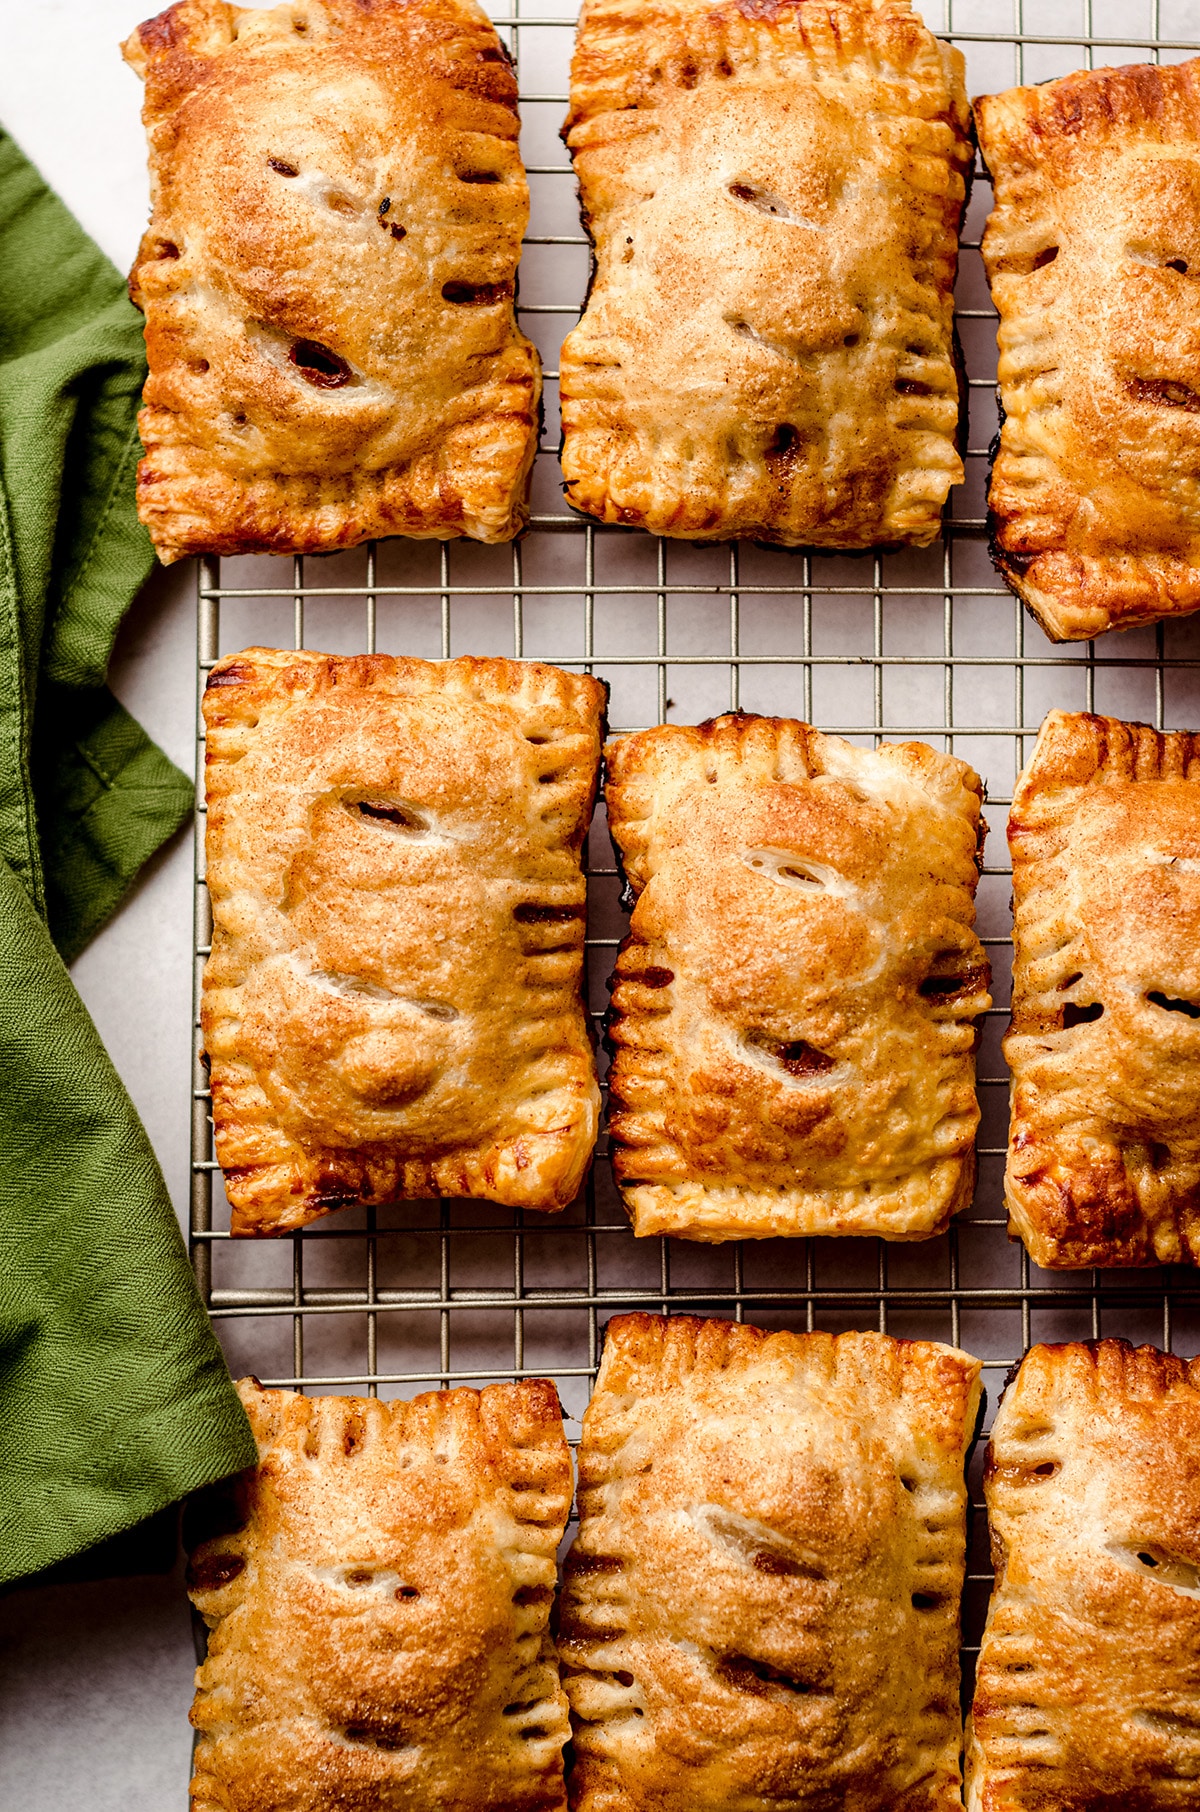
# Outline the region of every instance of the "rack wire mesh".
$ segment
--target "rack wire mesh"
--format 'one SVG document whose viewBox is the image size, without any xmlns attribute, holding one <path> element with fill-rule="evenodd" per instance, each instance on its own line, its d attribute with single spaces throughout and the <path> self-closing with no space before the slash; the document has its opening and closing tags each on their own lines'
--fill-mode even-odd
<svg viewBox="0 0 1200 1812">
<path fill-rule="evenodd" d="M 988 782 L 990 842 L 979 894 L 979 928 L 993 964 L 996 1001 L 980 1047 L 980 1176 L 975 1202 L 944 1238 L 912 1244 L 816 1239 L 707 1246 L 632 1237 L 601 1147 L 584 1195 L 557 1217 L 457 1201 L 342 1212 L 278 1243 L 232 1242 L 212 1143 L 207 1077 L 195 1054 L 190 1239 L 197 1277 L 233 1368 L 288 1387 L 390 1394 L 528 1375 L 553 1376 L 574 1429 L 594 1378 L 604 1319 L 622 1309 L 709 1313 L 797 1329 L 862 1327 L 959 1343 L 982 1357 L 993 1408 L 1006 1372 L 1034 1340 L 1121 1334 L 1192 1354 L 1200 1349 L 1200 1287 L 1191 1271 L 1042 1272 L 1006 1238 L 1001 1183 L 1007 1123 L 1007 1081 L 999 1046 L 1009 984 L 1009 885 L 1003 825 L 1014 779 L 1050 706 L 1107 710 L 1173 728 L 1200 722 L 1200 617 L 1064 648 L 1053 647 L 996 578 L 985 547 L 987 445 L 996 427 L 994 320 L 977 246 L 991 195 L 979 170 L 964 231 L 956 311 L 969 379 L 967 482 L 952 495 L 941 543 L 930 550 L 860 556 L 791 553 L 748 544 L 698 547 L 589 524 L 563 509 L 557 465 L 557 348 L 581 310 L 589 264 L 569 162 L 558 138 L 575 20 L 521 0 L 493 15 L 518 64 L 533 217 L 522 261 L 519 314 L 545 361 L 547 417 L 535 470 L 531 532 L 510 548 L 391 541 L 327 558 L 203 561 L 198 580 L 198 690 L 217 655 L 255 643 L 426 655 L 506 653 L 597 673 L 610 683 L 612 729 L 697 720 L 729 707 L 801 716 L 859 742 L 919 736 L 968 758 Z M 926 20 L 966 52 L 972 94 L 1104 62 L 1181 59 L 1200 48 L 1200 0 L 1038 0 L 1036 33 L 1024 32 L 1023 0 L 946 0 L 940 20 L 934 0 Z M 601 805 L 589 842 L 588 997 L 598 1021 L 624 917 Z M 968 1683 L 990 1581 L 981 1517 L 975 1517 L 963 1649 Z M 197 766 L 196 987 L 212 930 L 204 875 L 203 744 Z"/>
</svg>

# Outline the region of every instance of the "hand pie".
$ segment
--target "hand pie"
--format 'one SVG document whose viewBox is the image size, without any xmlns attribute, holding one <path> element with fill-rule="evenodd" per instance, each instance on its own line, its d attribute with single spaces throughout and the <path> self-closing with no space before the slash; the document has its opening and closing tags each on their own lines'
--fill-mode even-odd
<svg viewBox="0 0 1200 1812">
<path fill-rule="evenodd" d="M 981 244 L 999 318 L 1001 430 L 989 491 L 994 557 L 1004 577 L 1054 641 L 1078 640 L 1200 608 L 1200 62 L 1098 69 L 984 98 L 974 104 L 980 144 L 995 187 L 995 206 Z"/>
<path fill-rule="evenodd" d="M 1033 755 L 1015 790 L 1008 832 L 1013 861 L 1014 961 L 1011 1026 L 1003 1047 L 1012 1073 L 1012 1109 L 1005 1188 L 1011 1232 L 1021 1236 L 1038 1265 L 1061 1268 L 1200 1261 L 1200 739 L 1189 733 L 1164 734 L 1112 718 L 1052 712 L 1043 725 Z"/>
<path fill-rule="evenodd" d="M 903 0 L 836 0 L 818 6 L 642 0 L 585 0 L 572 69 L 568 139 L 595 248 L 596 272 L 584 317 L 561 348 L 562 465 L 569 502 L 606 522 L 637 524 L 657 534 L 853 548 L 934 540 L 949 488 L 964 476 L 956 442 L 960 394 L 951 327 L 958 233 L 971 157 L 961 52 L 937 41 Z"/>
<path fill-rule="evenodd" d="M 585 1415 L 579 1456 L 579 1535 L 566 1561 L 558 1648 L 573 1716 L 575 1761 L 570 1786 L 574 1812 L 729 1812 L 733 1807 L 779 1812 L 961 1812 L 958 1644 L 965 1541 L 964 1461 L 979 1407 L 979 1362 L 952 1348 L 869 1333 L 773 1333 L 727 1322 L 630 1314 L 609 1321 L 598 1383 Z"/>
<path fill-rule="evenodd" d="M 981 782 L 966 764 L 917 742 L 864 750 L 790 720 L 733 715 L 692 728 L 668 725 L 615 740 L 606 747 L 608 820 L 637 903 L 617 964 L 611 1021 L 610 1119 L 616 1172 L 638 1235 L 670 1233 L 701 1240 L 816 1234 L 874 1234 L 899 1240 L 937 1234 L 971 1197 L 978 1109 L 974 1085 L 975 1020 L 989 1006 L 988 967 L 972 927 L 981 841 Z"/>
<path fill-rule="evenodd" d="M 192 554 L 327 551 L 380 535 L 507 540 L 525 523 L 527 478 L 535 452 L 540 375 L 536 352 L 515 326 L 512 295 L 529 194 L 517 146 L 516 80 L 493 27 L 472 0 L 302 0 L 262 11 L 213 0 L 183 0 L 132 34 L 124 55 L 145 80 L 154 213 L 131 276 L 131 294 L 145 313 L 149 372 L 140 424 L 145 453 L 138 479 L 138 508 L 164 563 Z"/>
<path fill-rule="evenodd" d="M 215 923 L 201 1006 L 217 1148 L 236 1234 L 286 1232 L 343 1205 L 442 1195 L 480 1196 L 513 1206 L 559 1209 L 575 1197 L 594 1145 L 600 1101 L 581 996 L 586 888 L 579 861 L 595 791 L 605 691 L 599 681 L 533 663 L 465 658 L 444 663 L 251 649 L 216 663 L 203 702 L 208 734 L 208 883 Z"/>
<path fill-rule="evenodd" d="M 1096 1343 L 1033 1347 L 1003 1398 L 992 1434 L 984 1479 L 997 1579 L 980 1652 L 967 1755 L 968 1805 L 976 1812 L 1165 1812 L 1194 1807 L 1200 1790 L 1200 1470 L 1200 1364 L 1110 1338 Z"/>
<path fill-rule="evenodd" d="M 410 1403 L 335 1397 L 309 1398 L 244 1381 L 238 1386 L 259 1445 L 260 1461 L 221 1498 L 200 1499 L 185 1535 L 194 1546 L 188 1578 L 190 1594 L 211 1631 L 191 1716 L 198 1733 L 191 1812 L 328 1812 L 336 1808 L 460 1809 L 464 1812 L 565 1812 L 562 1747 L 570 1732 L 549 1626 L 556 1554 L 571 1506 L 571 1465 L 555 1388 L 541 1379 L 427 1394 Z"/>
</svg>

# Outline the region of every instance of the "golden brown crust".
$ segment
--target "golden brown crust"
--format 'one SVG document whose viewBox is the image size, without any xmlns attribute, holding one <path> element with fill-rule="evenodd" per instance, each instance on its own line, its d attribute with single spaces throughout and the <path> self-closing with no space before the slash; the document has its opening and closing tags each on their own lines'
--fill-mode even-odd
<svg viewBox="0 0 1200 1812">
<path fill-rule="evenodd" d="M 578 1192 L 594 1143 L 600 1102 L 581 997 L 586 891 L 579 858 L 594 799 L 605 696 L 601 682 L 535 663 L 465 658 L 449 662 L 250 649 L 216 663 L 203 702 L 208 735 L 208 882 L 215 922 L 201 1009 L 216 1138 L 235 1233 L 283 1233 L 344 1204 L 463 1194 L 529 1208 L 560 1209 Z"/>
<path fill-rule="evenodd" d="M 1092 715 L 1051 712 L 1015 791 L 1008 831 L 1013 863 L 1014 947 L 1012 1022 L 1003 1047 L 1012 1073 L 1012 1107 L 1005 1187 L 1010 1223 L 1039 1265 L 1062 1268 L 1200 1260 L 1200 738 Z"/>
<path fill-rule="evenodd" d="M 261 12 L 208 0 L 183 0 L 132 34 L 124 54 L 146 79 L 144 117 L 150 139 L 153 212 L 130 282 L 145 315 L 149 375 L 140 425 L 145 450 L 138 481 L 139 511 L 164 562 L 186 555 L 328 550 L 380 535 L 507 540 L 525 523 L 527 477 L 535 451 L 540 374 L 536 352 L 516 328 L 512 296 L 529 195 L 517 145 L 516 81 L 494 30 L 473 0 L 299 0 Z"/>
<path fill-rule="evenodd" d="M 188 1589 L 211 1631 L 191 1717 L 198 1733 L 192 1812 L 326 1812 L 326 1808 L 437 1807 L 449 1812 L 556 1812 L 564 1806 L 562 1747 L 570 1732 L 549 1626 L 557 1552 L 571 1506 L 571 1463 L 554 1385 L 540 1379 L 422 1395 L 410 1403 L 335 1397 L 309 1398 L 243 1381 L 238 1387 L 259 1445 L 259 1465 L 236 1481 L 232 1505 L 200 1505 L 212 1528 L 192 1552 Z"/>
<path fill-rule="evenodd" d="M 1005 415 L 989 493 L 996 563 L 1054 640 L 1075 640 L 1196 610 L 1200 598 L 1200 62 L 1080 71 L 1054 82 L 986 97 L 974 103 L 980 144 L 995 186 L 995 206 L 983 238 L 983 253 L 1000 319 L 1000 394 Z"/>
<path fill-rule="evenodd" d="M 972 925 L 981 825 L 980 781 L 966 764 L 917 742 L 864 750 L 791 720 L 729 715 L 692 728 L 668 724 L 608 744 L 608 821 L 636 897 L 629 937 L 618 958 L 611 1030 L 610 1113 L 615 1169 L 638 1234 L 671 1233 L 704 1240 L 824 1233 L 876 1233 L 894 1239 L 933 1235 L 971 1198 L 978 1109 L 974 1085 L 975 1022 L 989 1004 L 987 964 Z"/>
<path fill-rule="evenodd" d="M 980 1363 L 955 1349 L 867 1333 L 772 1333 L 728 1322 L 634 1314 L 609 1321 L 597 1388 L 586 1411 L 578 1458 L 580 1533 L 566 1563 L 558 1641 L 576 1734 L 570 1799 L 577 1812 L 778 1812 L 838 1806 L 840 1812 L 960 1812 L 959 1610 L 965 1546 L 964 1458 L 978 1412 Z"/>
<path fill-rule="evenodd" d="M 972 1812 L 1169 1812 L 1196 1805 L 1200 1744 L 1200 1365 L 1117 1339 L 1084 1345 L 1036 1346 L 1027 1355 L 997 1414 L 984 1478 L 997 1576 L 979 1660 L 967 1761 L 969 1806 Z"/>
<path fill-rule="evenodd" d="M 963 478 L 956 442 L 960 387 L 952 350 L 952 294 L 970 145 L 961 53 L 935 40 L 904 0 L 838 0 L 818 5 L 735 0 L 585 0 L 574 59 L 567 130 L 598 265 L 585 316 L 562 347 L 563 468 L 570 502 L 597 517 L 679 537 L 755 537 L 781 543 L 849 547 L 933 540 L 950 486 Z"/>
</svg>

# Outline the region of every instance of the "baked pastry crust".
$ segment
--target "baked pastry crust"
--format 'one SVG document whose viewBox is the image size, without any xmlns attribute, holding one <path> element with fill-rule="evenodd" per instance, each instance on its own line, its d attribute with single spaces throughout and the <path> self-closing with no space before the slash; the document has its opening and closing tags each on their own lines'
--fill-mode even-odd
<svg viewBox="0 0 1200 1812">
<path fill-rule="evenodd" d="M 519 249 L 528 216 L 528 187 L 517 147 L 516 79 L 494 29 L 474 0 L 296 0 L 263 12 L 210 0 L 182 0 L 132 34 L 124 55 L 145 78 L 153 211 L 131 278 L 131 294 L 145 313 L 149 372 L 140 424 L 145 451 L 138 478 L 138 509 L 164 563 L 192 554 L 326 551 L 385 535 L 505 541 L 525 524 L 527 479 L 536 450 L 540 368 L 535 350 L 517 329 L 512 304 Z"/>
<path fill-rule="evenodd" d="M 1200 61 L 1098 69 L 984 98 L 974 104 L 980 144 L 995 186 L 995 205 L 981 244 L 999 318 L 999 376 L 1003 421 L 990 486 L 994 557 L 1003 575 L 1053 640 L 1078 640 L 1200 608 L 1200 159 Z"/>
<path fill-rule="evenodd" d="M 203 702 L 208 735 L 208 883 L 215 923 L 201 1006 L 216 1138 L 235 1233 L 285 1233 L 338 1206 L 442 1195 L 478 1196 L 515 1206 L 562 1209 L 580 1187 L 596 1136 L 600 1096 L 581 996 L 586 891 L 579 858 L 596 788 L 605 692 L 599 681 L 535 663 L 467 658 L 447 662 L 250 649 L 216 663 Z"/>
<path fill-rule="evenodd" d="M 1200 1478 L 1200 1364 L 1111 1338 L 1087 1345 L 1037 1346 L 1026 1356 L 997 1413 L 984 1477 L 997 1579 L 980 1653 L 967 1756 L 970 1812 L 1166 1812 L 1195 1805 L 1200 1777 Z"/>
<path fill-rule="evenodd" d="M 1200 738 L 1186 732 L 1163 735 L 1145 725 L 1090 715 L 1051 712 L 1015 790 L 1008 831 L 1013 863 L 1014 961 L 1011 1025 L 1003 1046 L 1013 1079 L 1006 1185 L 1010 1232 L 1021 1236 L 1038 1265 L 1056 1268 L 1200 1261 Z"/>
<path fill-rule="evenodd" d="M 579 1535 L 566 1561 L 558 1645 L 575 1728 L 571 1804 L 580 1812 L 790 1812 L 835 1805 L 847 1812 L 960 1812 L 959 1607 L 964 1571 L 966 1495 L 962 1471 L 979 1404 L 979 1362 L 951 1348 L 868 1333 L 773 1333 L 727 1322 L 633 1314 L 609 1321 L 598 1383 L 585 1415 L 579 1455 Z"/>
<path fill-rule="evenodd" d="M 990 1003 L 988 966 L 972 926 L 982 837 L 981 782 L 966 763 L 916 742 L 864 750 L 791 720 L 732 715 L 691 728 L 667 724 L 607 744 L 607 815 L 637 905 L 617 963 L 611 1021 L 610 1119 L 616 1173 L 638 1234 L 670 1233 L 701 1240 L 810 1234 L 872 1234 L 901 1240 L 935 1235 L 970 1198 L 974 1177 L 976 1021 Z"/>
<path fill-rule="evenodd" d="M 565 1807 L 562 1750 L 570 1729 L 549 1626 L 558 1548 L 571 1506 L 571 1464 L 555 1387 L 542 1379 L 426 1394 L 409 1403 L 338 1397 L 308 1398 L 243 1380 L 238 1388 L 259 1445 L 259 1465 L 235 1481 L 231 1495 L 201 1503 L 187 1583 L 211 1633 L 191 1716 L 198 1733 L 192 1812 L 324 1812 L 331 1807 L 445 1807 L 455 1812 L 555 1812 Z"/>
<path fill-rule="evenodd" d="M 951 316 L 958 233 L 972 156 L 961 52 L 937 41 L 903 0 L 835 0 L 817 7 L 704 0 L 585 0 L 574 57 L 566 130 L 596 255 L 596 273 L 584 317 L 561 348 L 562 461 L 568 501 L 604 521 L 640 525 L 657 534 L 845 547 L 933 541 L 950 487 L 964 476 L 956 442 L 960 395 Z"/>
</svg>

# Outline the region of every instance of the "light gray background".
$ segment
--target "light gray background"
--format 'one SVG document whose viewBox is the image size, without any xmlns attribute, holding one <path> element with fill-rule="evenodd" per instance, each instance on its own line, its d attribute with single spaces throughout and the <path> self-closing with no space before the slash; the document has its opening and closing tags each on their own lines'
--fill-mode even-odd
<svg viewBox="0 0 1200 1812">
<path fill-rule="evenodd" d="M 182 1812 L 190 1738 L 186 1719 L 193 1663 L 191 1633 L 181 1583 L 175 1578 L 25 1590 L 0 1603 L 0 1807 L 29 1812 L 60 1812 L 76 1803 L 94 1812 Z M 116 47 L 142 14 L 136 0 L 0 0 L 0 117 L 117 265 L 127 268 L 146 218 L 146 187 L 137 80 L 121 63 Z M 130 902 L 75 966 L 76 981 L 148 1127 L 181 1212 L 187 1189 L 191 911 L 191 847 L 184 837 L 152 865 Z M 194 581 L 191 566 L 156 575 L 131 613 L 113 666 L 114 689 L 160 744 L 190 772 L 194 751 Z M 1034 33 L 1091 28 L 1096 35 L 1141 34 L 1151 27 L 1150 0 L 1026 0 L 1026 26 Z M 1020 0 L 955 0 L 956 29 L 1010 31 L 1020 23 Z M 1015 74 L 1011 47 L 971 46 L 969 56 L 971 92 L 1007 85 Z M 1160 0 L 1159 29 L 1165 36 L 1194 39 L 1200 26 L 1200 0 Z M 1026 51 L 1025 79 L 1038 81 L 1079 65 L 1078 50 L 1032 47 Z M 560 13 L 567 0 L 531 0 L 522 11 Z M 940 0 L 929 0 L 925 15 L 935 27 L 945 23 Z"/>
</svg>

